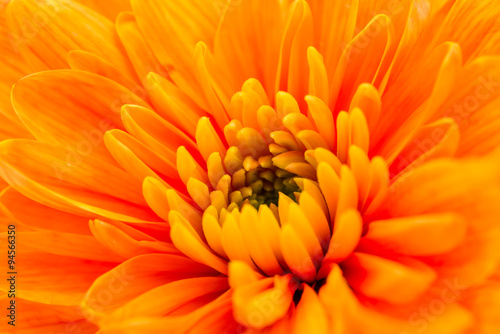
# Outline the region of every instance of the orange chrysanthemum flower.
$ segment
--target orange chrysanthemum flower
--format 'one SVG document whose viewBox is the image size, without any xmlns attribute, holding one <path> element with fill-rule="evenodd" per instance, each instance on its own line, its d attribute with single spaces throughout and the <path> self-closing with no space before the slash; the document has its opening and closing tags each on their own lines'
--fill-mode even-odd
<svg viewBox="0 0 500 334">
<path fill-rule="evenodd" d="M 500 151 L 500 2 L 476 0 L 134 0 L 130 1 L 14 0 L 2 2 L 0 41 L 2 69 L 0 84 L 0 153 L 2 245 L 8 240 L 7 228 L 16 227 L 15 297 L 9 280 L 0 280 L 2 309 L 14 301 L 18 316 L 1 322 L 1 332 L 130 334 L 167 333 L 388 333 L 486 334 L 500 332 Z M 7 260 L 0 260 L 5 273 Z"/>
</svg>

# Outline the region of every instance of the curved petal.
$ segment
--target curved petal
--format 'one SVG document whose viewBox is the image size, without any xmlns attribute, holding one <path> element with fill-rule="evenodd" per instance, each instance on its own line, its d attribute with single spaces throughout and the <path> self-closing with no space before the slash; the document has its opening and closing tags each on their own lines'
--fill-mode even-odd
<svg viewBox="0 0 500 334">
<path fill-rule="evenodd" d="M 62 148 L 35 141 L 27 140 L 10 140 L 0 143 L 0 175 L 14 188 L 26 196 L 42 204 L 68 212 L 93 218 L 97 215 L 119 220 L 132 221 L 155 221 L 159 219 L 146 207 L 146 203 L 141 194 L 142 185 L 139 180 L 135 185 L 128 180 L 125 172 L 89 155 L 86 161 L 77 161 L 73 166 Z M 32 159 L 23 159 L 27 155 L 32 155 Z M 114 177 L 110 177 L 110 171 Z"/>
<path fill-rule="evenodd" d="M 284 316 L 288 311 L 292 304 L 293 292 L 290 285 L 295 285 L 290 274 L 285 276 L 275 276 L 275 278 L 267 278 L 235 289 L 233 296 L 234 317 L 239 323 L 252 328 L 261 329 L 273 324 Z"/>
<path fill-rule="evenodd" d="M 128 0 L 109 0 L 105 1 L 95 0 L 76 0 L 84 5 L 105 16 L 112 21 L 114 21 L 119 13 L 123 11 L 131 10 L 130 1 Z"/>
<path fill-rule="evenodd" d="M 187 304 L 196 302 L 196 299 L 206 296 L 210 297 L 214 299 L 228 289 L 228 281 L 226 277 L 196 277 L 193 278 L 177 280 L 151 289 L 121 306 L 109 315 L 104 321 L 106 323 L 120 322 L 128 319 L 132 317 L 159 317 L 166 316 L 174 312 L 179 308 Z M 107 326 L 103 323 L 103 327 Z"/>
<path fill-rule="evenodd" d="M 460 215 L 465 221 L 467 225 L 467 232 L 465 240 L 453 250 L 445 254 L 432 257 L 428 260 L 445 277 L 460 279 L 463 284 L 473 284 L 481 281 L 493 273 L 497 262 L 498 244 L 495 240 L 497 236 L 498 222 L 500 218 L 500 209 L 497 204 L 500 193 L 500 180 L 498 172 L 499 160 L 498 153 L 493 153 L 489 157 L 481 159 L 465 159 L 453 161 L 443 159 L 428 163 L 406 174 L 393 183 L 384 206 L 387 211 L 385 217 L 409 217 L 413 215 L 430 214 L 438 214 L 453 212 Z"/>
<path fill-rule="evenodd" d="M 293 321 L 294 320 L 293 333 L 299 334 L 308 332 L 318 334 L 325 334 L 330 333 L 328 321 L 327 310 L 321 302 L 315 291 L 309 286 L 305 285 L 303 294 L 296 310 Z"/>
<path fill-rule="evenodd" d="M 227 71 L 220 74 L 215 74 L 223 79 L 234 80 L 233 86 L 235 93 L 247 78 L 255 78 L 262 82 L 270 97 L 273 97 L 275 80 L 277 69 L 277 61 L 285 18 L 283 14 L 284 5 L 275 0 L 241 0 L 228 2 L 227 8 L 222 12 L 220 25 L 215 36 L 214 47 L 214 57 L 217 63 L 221 64 Z"/>
<path fill-rule="evenodd" d="M 87 72 L 75 70 L 57 70 L 37 73 L 24 78 L 13 87 L 12 98 L 13 106 L 20 118 L 33 135 L 40 141 L 48 141 L 58 143 L 69 151 L 76 158 L 82 159 L 90 155 L 97 155 L 109 162 L 114 162 L 103 143 L 103 137 L 105 132 L 113 128 L 123 129 L 120 114 L 120 108 L 127 103 L 148 107 L 147 103 L 124 87 L 106 78 Z"/>
<path fill-rule="evenodd" d="M 0 196 L 0 205 L 6 212 L 9 216 L 30 229 L 37 230 L 53 231 L 67 233 L 89 235 L 91 234 L 89 227 L 89 219 L 85 217 L 71 214 L 43 205 L 24 196 L 10 187 L 2 192 Z M 29 206 L 30 210 L 26 210 Z"/>
<path fill-rule="evenodd" d="M 131 258 L 138 255 L 152 253 L 180 254 L 180 252 L 170 243 L 158 241 L 151 238 L 146 235 L 139 237 L 137 235 L 131 236 L 122 225 L 118 223 L 113 224 L 97 220 L 90 223 L 90 227 L 96 239 L 103 245 L 117 254 L 124 258 Z M 134 234 L 138 234 L 141 232 L 137 232 Z"/>
<path fill-rule="evenodd" d="M 22 275 L 22 279 L 17 286 L 18 297 L 28 300 L 53 305 L 58 305 L 75 306 L 80 304 L 87 290 L 95 279 L 115 266 L 115 263 L 104 262 L 50 254 L 44 252 L 36 251 L 26 248 L 16 253 L 16 270 Z M 7 280 L 0 281 L 0 289 L 8 292 L 10 285 Z M 7 273 L 7 269 L 2 263 L 2 270 Z"/>
<path fill-rule="evenodd" d="M 75 50 L 83 50 L 91 52 L 114 64 L 122 70 L 130 71 L 131 67 L 119 42 L 112 22 L 94 11 L 72 0 L 49 0 L 42 2 L 35 0 L 11 0 L 6 9 L 7 21 L 14 37 L 16 45 L 24 57 L 38 70 L 68 68 L 66 57 L 68 51 Z"/>
<path fill-rule="evenodd" d="M 97 193 L 140 205 L 145 204 L 141 194 L 142 185 L 141 181 L 129 182 L 127 173 L 116 167 L 90 155 L 80 160 L 71 160 L 66 150 L 54 145 L 47 144 L 37 141 L 20 139 L 3 141 L 0 145 L 1 166 L 5 173 L 15 171 L 24 175 L 31 179 L 48 186 L 57 186 L 71 190 L 80 190 L 93 191 Z M 13 187 L 22 187 L 19 183 L 14 180 Z M 30 159 L 23 158 L 30 155 Z M 9 177 L 4 179 L 8 181 Z"/>
<path fill-rule="evenodd" d="M 345 271 L 344 276 L 351 287 L 366 297 L 386 301 L 393 304 L 405 304 L 414 300 L 423 294 L 430 286 L 436 278 L 436 273 L 429 267 L 418 261 L 407 259 L 402 262 L 397 262 L 368 254 L 359 253 L 355 253 L 341 264 Z"/>
<path fill-rule="evenodd" d="M 19 247 L 20 251 L 24 248 L 32 248 L 50 254 L 72 257 L 74 258 L 108 262 L 121 262 L 123 258 L 114 254 L 109 253 L 106 248 L 95 238 L 91 236 L 47 231 L 35 231 L 31 232 L 17 232 L 18 240 L 16 247 Z"/>
<path fill-rule="evenodd" d="M 174 81 L 187 89 L 194 100 L 198 100 L 198 83 L 194 79 L 193 66 L 193 54 L 196 43 L 200 41 L 204 42 L 208 45 L 212 45 L 219 18 L 213 1 L 207 0 L 202 0 L 195 3 L 179 0 L 170 1 L 150 0 L 132 0 L 131 4 L 140 29 L 150 47 L 162 66 L 168 68 L 174 67 L 177 72 L 170 71 L 170 75 L 174 75 Z"/>
<path fill-rule="evenodd" d="M 145 83 L 147 76 L 150 72 L 154 72 L 166 77 L 168 76 L 168 72 L 158 61 L 148 45 L 147 44 L 145 38 L 141 33 L 137 24 L 135 17 L 132 13 L 124 12 L 119 15 L 116 21 L 116 29 L 121 41 L 141 83 Z M 129 0 L 126 1 L 130 4 Z"/>
<path fill-rule="evenodd" d="M 137 80 L 133 74 L 124 72 L 108 61 L 90 52 L 81 50 L 74 50 L 69 52 L 67 58 L 70 69 L 86 71 L 100 75 L 110 79 L 120 84 L 136 94 L 142 96 L 146 96 L 142 86 L 134 80 Z"/>
<path fill-rule="evenodd" d="M 124 262 L 112 270 L 106 273 L 94 281 L 87 294 L 82 304 L 82 306 L 93 322 L 100 322 L 103 316 L 112 312 L 126 303 L 148 291 L 155 288 L 168 283 L 187 278 L 201 276 L 211 276 L 217 274 L 214 270 L 201 264 L 195 262 L 188 258 L 182 256 L 162 254 L 148 254 L 136 256 Z"/>
<path fill-rule="evenodd" d="M 364 236 L 360 245 L 361 249 L 369 249 L 375 251 L 383 249 L 406 255 L 419 256 L 433 255 L 446 253 L 456 247 L 463 241 L 466 236 L 467 230 L 467 223 L 461 216 L 453 213 L 445 213 L 441 214 L 426 215 L 372 222 L 368 225 L 368 231 Z"/>
<path fill-rule="evenodd" d="M 62 333 L 70 330 L 80 334 L 95 334 L 98 329 L 96 326 L 85 320 L 83 315 L 78 306 L 65 306 L 51 305 L 33 302 L 19 298 L 16 298 L 16 304 L 17 316 L 16 320 L 15 333 L 26 334 L 49 333 Z M 11 331 L 13 327 L 6 322 L 0 323 L 0 331 L 7 333 Z M 0 298 L 1 305 L 8 305 L 11 299 Z"/>
</svg>

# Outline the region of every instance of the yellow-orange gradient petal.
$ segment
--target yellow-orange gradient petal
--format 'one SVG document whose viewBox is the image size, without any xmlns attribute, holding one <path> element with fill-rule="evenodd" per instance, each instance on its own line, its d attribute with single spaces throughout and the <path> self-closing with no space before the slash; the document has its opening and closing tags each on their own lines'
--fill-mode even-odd
<svg viewBox="0 0 500 334">
<path fill-rule="evenodd" d="M 9 0 L 0 5 L 0 66 L 0 205 L 1 245 L 9 243 L 8 228 L 17 227 L 16 262 L 20 333 L 68 332 L 109 334 L 198 333 L 477 334 L 500 333 L 498 320 L 500 251 L 500 130 L 500 47 L 500 7 L 496 1 L 462 0 L 323 0 L 109 0 Z M 9 281 L 0 281 L 0 302 L 8 302 Z M 0 331 L 12 331 L 2 323 Z"/>
<path fill-rule="evenodd" d="M 67 331 L 77 331 L 82 334 L 89 334 L 96 333 L 98 327 L 86 320 L 81 310 L 76 306 L 56 306 L 47 304 L 37 303 L 18 298 L 16 302 L 17 317 L 16 322 L 16 333 L 26 334 L 47 333 L 57 333 Z M 5 331 L 7 334 L 13 327 L 6 322 L 0 323 L 0 330 Z M 0 300 L 3 306 L 8 304 L 12 300 L 2 296 Z"/>
</svg>

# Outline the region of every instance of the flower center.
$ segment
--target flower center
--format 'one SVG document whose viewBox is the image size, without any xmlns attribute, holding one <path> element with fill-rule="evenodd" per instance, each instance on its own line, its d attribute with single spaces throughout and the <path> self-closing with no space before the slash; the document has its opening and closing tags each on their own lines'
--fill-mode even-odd
<svg viewBox="0 0 500 334">
<path fill-rule="evenodd" d="M 377 208 L 386 196 L 389 183 L 387 166 L 382 158 L 368 158 L 369 136 L 367 120 L 359 108 L 339 112 L 336 121 L 331 117 L 332 111 L 322 102 L 311 97 L 307 112 L 302 113 L 295 99 L 289 94 L 281 92 L 276 95 L 274 107 L 263 103 L 266 94 L 254 94 L 255 104 L 237 103 L 237 94 L 230 111 L 232 119 L 219 132 L 209 118 L 204 117 L 199 120 L 196 132 L 196 141 L 201 157 L 206 161 L 206 168 L 198 163 L 185 147 L 178 150 L 178 170 L 192 200 L 200 210 L 193 208 L 180 197 L 174 198 L 172 192 L 168 192 L 171 209 L 169 218 L 172 229 L 172 239 L 176 247 L 225 274 L 241 277 L 250 275 L 275 281 L 273 286 L 280 289 L 291 281 L 300 283 L 286 289 L 291 299 L 300 300 L 299 286 L 304 283 L 318 290 L 333 267 L 348 258 L 357 246 L 363 230 L 365 214 L 368 218 Z"/>
<path fill-rule="evenodd" d="M 295 182 L 294 179 L 297 175 L 278 167 L 274 164 L 272 155 L 268 155 L 257 158 L 257 160 L 250 156 L 244 157 L 243 166 L 232 175 L 232 185 L 233 191 L 230 195 L 230 203 L 236 203 L 241 209 L 247 202 L 257 209 L 262 205 L 270 206 L 271 204 L 278 205 L 279 198 L 279 194 L 282 193 L 295 200 L 295 193 L 299 193 L 300 189 Z"/>
<path fill-rule="evenodd" d="M 284 316 L 292 302 L 298 303 L 307 289 L 318 292 L 331 274 L 342 275 L 339 265 L 351 257 L 363 233 L 364 219 L 376 212 L 388 193 L 389 177 L 387 165 L 381 157 L 369 158 L 369 127 L 365 116 L 360 108 L 340 112 L 335 116 L 324 102 L 312 96 L 306 98 L 308 109 L 302 111 L 293 96 L 284 92 L 277 93 L 272 106 L 259 82 L 250 79 L 243 85 L 243 91 L 233 96 L 228 113 L 232 120 L 224 126 L 221 121 L 204 117 L 199 120 L 196 132 L 196 144 L 207 168 L 190 155 L 186 148 L 179 148 L 177 162 L 180 175 L 196 208 L 168 190 L 170 211 L 171 237 L 176 247 L 187 255 L 229 276 L 229 282 L 234 291 L 234 310 L 237 321 L 255 327 L 248 318 L 273 296 L 282 301 L 274 313 Z M 271 324 L 274 318 L 269 318 L 267 324 Z"/>
</svg>

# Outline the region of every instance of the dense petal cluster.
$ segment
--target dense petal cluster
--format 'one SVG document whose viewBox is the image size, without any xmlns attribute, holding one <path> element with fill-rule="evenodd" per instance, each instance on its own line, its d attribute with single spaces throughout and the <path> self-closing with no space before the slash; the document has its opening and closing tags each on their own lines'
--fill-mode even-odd
<svg viewBox="0 0 500 334">
<path fill-rule="evenodd" d="M 23 278 L 18 287 L 19 329 L 27 332 L 69 331 L 106 334 L 161 333 L 392 333 L 486 334 L 499 332 L 500 297 L 500 150 L 500 6 L 494 1 L 458 0 L 117 0 L 102 2 L 82 0 L 10 0 L 0 8 L 0 62 L 5 71 L 0 80 L 0 202 L 2 226 L 15 225 L 18 232 L 18 269 Z M 7 301 L 8 282 L 0 282 L 0 300 Z"/>
</svg>

